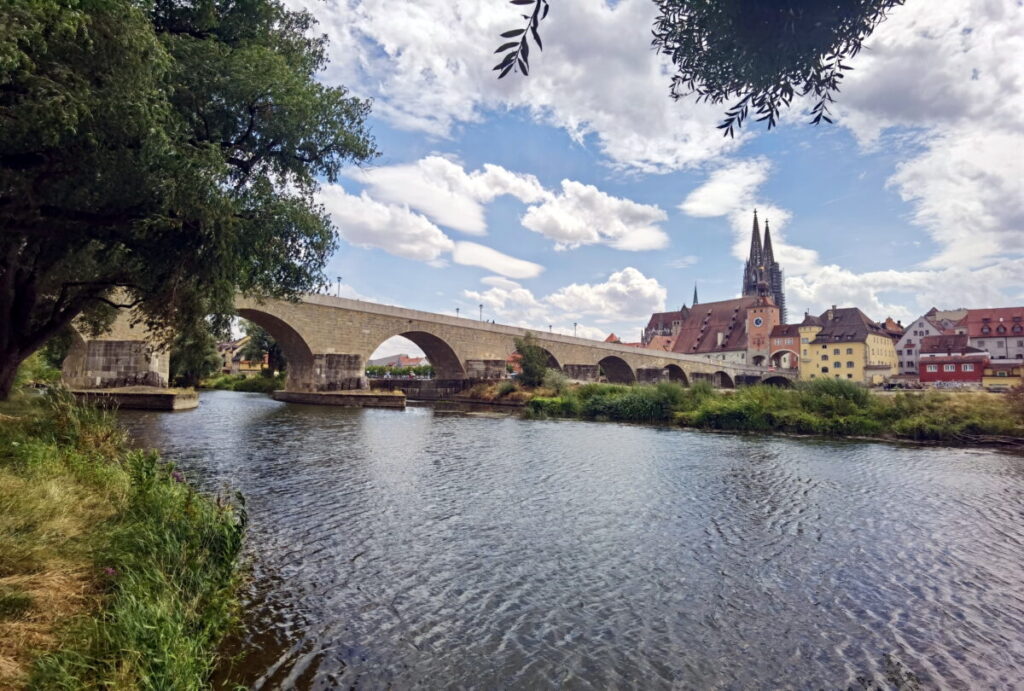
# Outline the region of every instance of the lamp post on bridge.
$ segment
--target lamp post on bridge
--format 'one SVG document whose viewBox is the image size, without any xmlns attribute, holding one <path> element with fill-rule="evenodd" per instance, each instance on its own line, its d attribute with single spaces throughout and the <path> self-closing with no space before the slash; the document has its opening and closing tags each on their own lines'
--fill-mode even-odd
<svg viewBox="0 0 1024 691">
<path fill-rule="evenodd" d="M 575 338 L 577 335 L 577 324 L 575 321 L 573 325 L 574 330 L 573 334 Z"/>
<path fill-rule="evenodd" d="M 458 307 L 455 308 L 457 319 L 460 315 L 460 308 Z"/>
<path fill-rule="evenodd" d="M 479 304 L 479 321 L 483 321 L 482 316 L 483 306 L 484 308 L 483 304 Z"/>
<path fill-rule="evenodd" d="M 340 297 L 341 288 L 342 282 L 342 276 L 338 275 L 340 276 L 337 276 L 338 285 L 337 290 L 337 296 Z"/>
</svg>

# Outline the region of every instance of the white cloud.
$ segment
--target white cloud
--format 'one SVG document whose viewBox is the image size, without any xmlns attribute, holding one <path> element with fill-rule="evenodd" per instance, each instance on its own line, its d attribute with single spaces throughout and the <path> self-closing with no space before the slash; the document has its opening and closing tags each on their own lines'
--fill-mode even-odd
<svg viewBox="0 0 1024 691">
<path fill-rule="evenodd" d="M 439 228 L 422 216 L 411 211 L 406 207 L 384 204 L 370 198 L 365 192 L 358 196 L 348 194 L 339 184 L 327 184 L 322 187 L 319 194 L 319 200 L 331 215 L 339 235 L 351 244 L 362 247 L 381 249 L 397 256 L 420 261 L 437 261 L 444 252 L 451 251 L 455 245 Z"/>
<path fill-rule="evenodd" d="M 522 23 L 517 9 L 509 4 L 479 0 L 421 0 L 415 3 L 397 3 L 384 0 L 341 0 L 327 5 L 316 0 L 290 0 L 290 5 L 311 10 L 331 39 L 332 62 L 326 75 L 329 82 L 348 86 L 361 95 L 375 98 L 374 113 L 398 127 L 447 137 L 459 123 L 479 121 L 489 109 L 525 108 L 536 121 L 562 128 L 583 145 L 594 144 L 615 165 L 650 172 L 663 172 L 694 165 L 736 148 L 742 139 L 723 138 L 715 126 L 722 116 L 722 106 L 670 100 L 668 61 L 651 50 L 649 33 L 657 8 L 648 0 L 621 0 L 615 3 L 567 0 L 555 4 L 541 28 L 546 50 L 533 52 L 530 78 L 511 75 L 499 82 L 491 68 L 499 58 L 492 54 L 501 33 Z"/>
<path fill-rule="evenodd" d="M 406 205 L 424 214 L 435 222 L 469 234 L 486 235 L 486 224 L 483 203 L 502 195 L 511 195 L 527 203 L 542 201 L 550 196 L 542 187 L 535 176 L 515 173 L 493 164 L 485 164 L 483 169 L 467 173 L 459 163 L 437 155 L 431 155 L 409 164 L 364 168 L 353 168 L 348 171 L 349 176 L 366 185 L 371 196 L 384 202 Z"/>
<path fill-rule="evenodd" d="M 611 196 L 593 186 L 570 180 L 562 180 L 562 193 L 539 205 L 530 207 L 522 219 L 523 226 L 555 241 L 557 250 L 568 249 L 591 244 L 606 244 L 616 249 L 634 251 L 660 249 L 667 246 L 669 239 L 658 224 L 668 219 L 666 213 L 657 206 L 640 204 L 630 200 Z"/>
<path fill-rule="evenodd" d="M 509 290 L 520 287 L 518 283 L 502 276 L 488 276 L 480 279 L 485 285 L 501 288 Z"/>
<path fill-rule="evenodd" d="M 750 206 L 759 187 L 767 178 L 772 164 L 764 157 L 753 158 L 729 162 L 713 171 L 705 183 L 691 192 L 678 207 L 688 215 L 698 217 L 714 217 L 727 215 L 738 209 Z"/>
<path fill-rule="evenodd" d="M 1009 252 L 1019 256 L 1024 248 L 1024 137 L 1024 44 L 1024 6 L 1011 0 L 931 0 L 896 7 L 869 39 L 847 76 L 837 111 L 840 124 L 849 128 L 866 148 L 905 145 L 911 152 L 889 181 L 914 208 L 913 221 L 927 230 L 941 251 L 926 264 L 931 267 L 980 267 Z"/>
<path fill-rule="evenodd" d="M 495 314 L 499 322 L 544 330 L 550 325 L 556 333 L 572 334 L 574 322 L 578 337 L 602 340 L 611 331 L 616 331 L 620 336 L 631 333 L 640 321 L 645 322 L 651 312 L 663 310 L 667 291 L 656 279 L 646 277 L 635 268 L 627 267 L 610 275 L 606 281 L 596 284 L 573 284 L 565 286 L 542 298 L 538 298 L 529 290 L 517 283 L 505 279 L 485 280 L 492 287 L 484 291 L 464 291 L 463 296 L 484 305 L 486 312 Z M 592 320 L 590 324 L 581 323 L 583 319 Z"/>
<path fill-rule="evenodd" d="M 546 302 L 570 316 L 595 316 L 615 321 L 647 318 L 651 313 L 664 310 L 667 291 L 656 279 L 647 277 L 635 268 L 627 267 L 610 275 L 607 281 L 597 284 L 573 284 L 564 287 L 545 298 Z"/>
<path fill-rule="evenodd" d="M 481 267 L 506 277 L 522 279 L 537 277 L 545 268 L 539 264 L 515 258 L 493 249 L 476 243 L 463 241 L 456 244 L 452 253 L 452 261 L 459 264 Z"/>
<path fill-rule="evenodd" d="M 698 261 L 698 257 L 691 255 L 687 255 L 670 260 L 667 264 L 668 268 L 679 269 L 684 269 L 694 265 Z"/>
</svg>

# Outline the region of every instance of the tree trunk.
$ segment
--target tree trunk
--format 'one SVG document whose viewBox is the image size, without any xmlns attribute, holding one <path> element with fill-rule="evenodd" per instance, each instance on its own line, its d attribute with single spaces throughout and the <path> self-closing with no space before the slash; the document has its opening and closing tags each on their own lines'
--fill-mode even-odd
<svg viewBox="0 0 1024 691">
<path fill-rule="evenodd" d="M 12 391 L 17 370 L 23 359 L 14 353 L 4 353 L 0 355 L 0 401 L 4 401 L 8 399 Z"/>
</svg>

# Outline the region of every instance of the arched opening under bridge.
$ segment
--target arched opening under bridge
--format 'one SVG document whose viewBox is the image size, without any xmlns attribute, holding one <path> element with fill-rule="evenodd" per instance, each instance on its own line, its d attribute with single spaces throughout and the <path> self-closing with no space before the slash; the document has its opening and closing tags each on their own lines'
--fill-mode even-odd
<svg viewBox="0 0 1024 691">
<path fill-rule="evenodd" d="M 285 389 L 290 390 L 309 390 L 313 388 L 315 377 L 315 364 L 312 352 L 305 340 L 295 329 L 278 317 L 256 309 L 242 308 L 235 311 L 239 316 L 250 321 L 264 329 L 279 346 L 286 361 L 286 380 Z"/>
<path fill-rule="evenodd" d="M 425 331 L 408 331 L 395 335 L 411 342 L 421 351 L 433 368 L 435 378 L 451 380 L 458 379 L 464 379 L 466 375 L 465 367 L 452 347 L 444 339 Z M 389 343 L 395 337 L 390 337 L 379 345 L 367 359 L 368 360 L 378 353 L 382 345 Z M 400 348 L 401 342 L 396 343 Z"/>
<path fill-rule="evenodd" d="M 616 356 L 607 356 L 598 362 L 598 366 L 603 373 L 608 382 L 613 383 L 628 384 L 632 384 L 636 382 L 636 375 L 630 366 L 622 359 Z"/>
<path fill-rule="evenodd" d="M 733 380 L 725 371 L 716 371 L 713 376 L 713 386 L 716 388 L 736 388 Z"/>
<path fill-rule="evenodd" d="M 664 369 L 665 372 L 669 381 L 681 384 L 683 386 L 689 386 L 689 382 L 686 374 L 679 365 L 669 364 Z"/>
<path fill-rule="evenodd" d="M 792 386 L 792 382 L 788 377 L 777 376 L 770 376 L 762 380 L 762 384 L 784 388 L 789 388 Z"/>
<path fill-rule="evenodd" d="M 788 350 L 782 350 L 774 352 L 770 359 L 770 365 L 776 369 L 793 370 L 797 370 L 799 365 L 799 357 L 796 352 Z"/>
</svg>

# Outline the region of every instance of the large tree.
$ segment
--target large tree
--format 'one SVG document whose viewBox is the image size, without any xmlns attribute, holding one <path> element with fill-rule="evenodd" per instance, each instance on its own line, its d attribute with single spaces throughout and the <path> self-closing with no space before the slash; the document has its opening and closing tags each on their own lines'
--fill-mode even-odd
<svg viewBox="0 0 1024 691">
<path fill-rule="evenodd" d="M 196 324 L 208 313 L 227 320 L 235 293 L 290 298 L 323 284 L 323 268 L 335 245 L 330 219 L 314 199 L 319 177 L 333 181 L 343 166 L 367 160 L 377 153 L 365 125 L 370 103 L 317 82 L 313 76 L 325 66 L 325 38 L 310 34 L 315 22 L 307 13 L 289 11 L 276 0 L 7 0 L 0 15 L 0 399 L 8 395 L 18 363 L 67 326 L 98 328 L 111 319 L 114 306 L 132 306 L 138 319 L 168 340 L 174 326 Z"/>
<path fill-rule="evenodd" d="M 243 320 L 242 325 L 243 331 L 249 339 L 241 351 L 242 358 L 251 361 L 262 361 L 266 354 L 269 373 L 274 374 L 285 370 L 287 366 L 287 361 L 280 346 L 267 331 L 258 325 L 247 320 Z"/>
<path fill-rule="evenodd" d="M 653 45 L 658 52 L 668 55 L 677 70 L 671 78 L 670 95 L 675 99 L 687 97 L 718 104 L 732 101 L 719 127 L 730 137 L 751 112 L 771 128 L 776 124 L 781 110 L 788 107 L 796 95 L 812 97 L 812 122 L 830 121 L 829 108 L 840 88 L 844 71 L 852 69 L 847 61 L 858 53 L 863 42 L 892 7 L 903 4 L 906 0 L 654 0 L 660 10 L 653 27 Z M 494 68 L 501 79 L 513 71 L 528 75 L 530 38 L 538 49 L 542 48 L 538 25 L 548 15 L 548 0 L 509 0 L 514 6 L 530 6 L 529 13 L 523 15 L 524 27 L 503 32 L 505 41 L 496 52 L 505 54 Z"/>
</svg>

